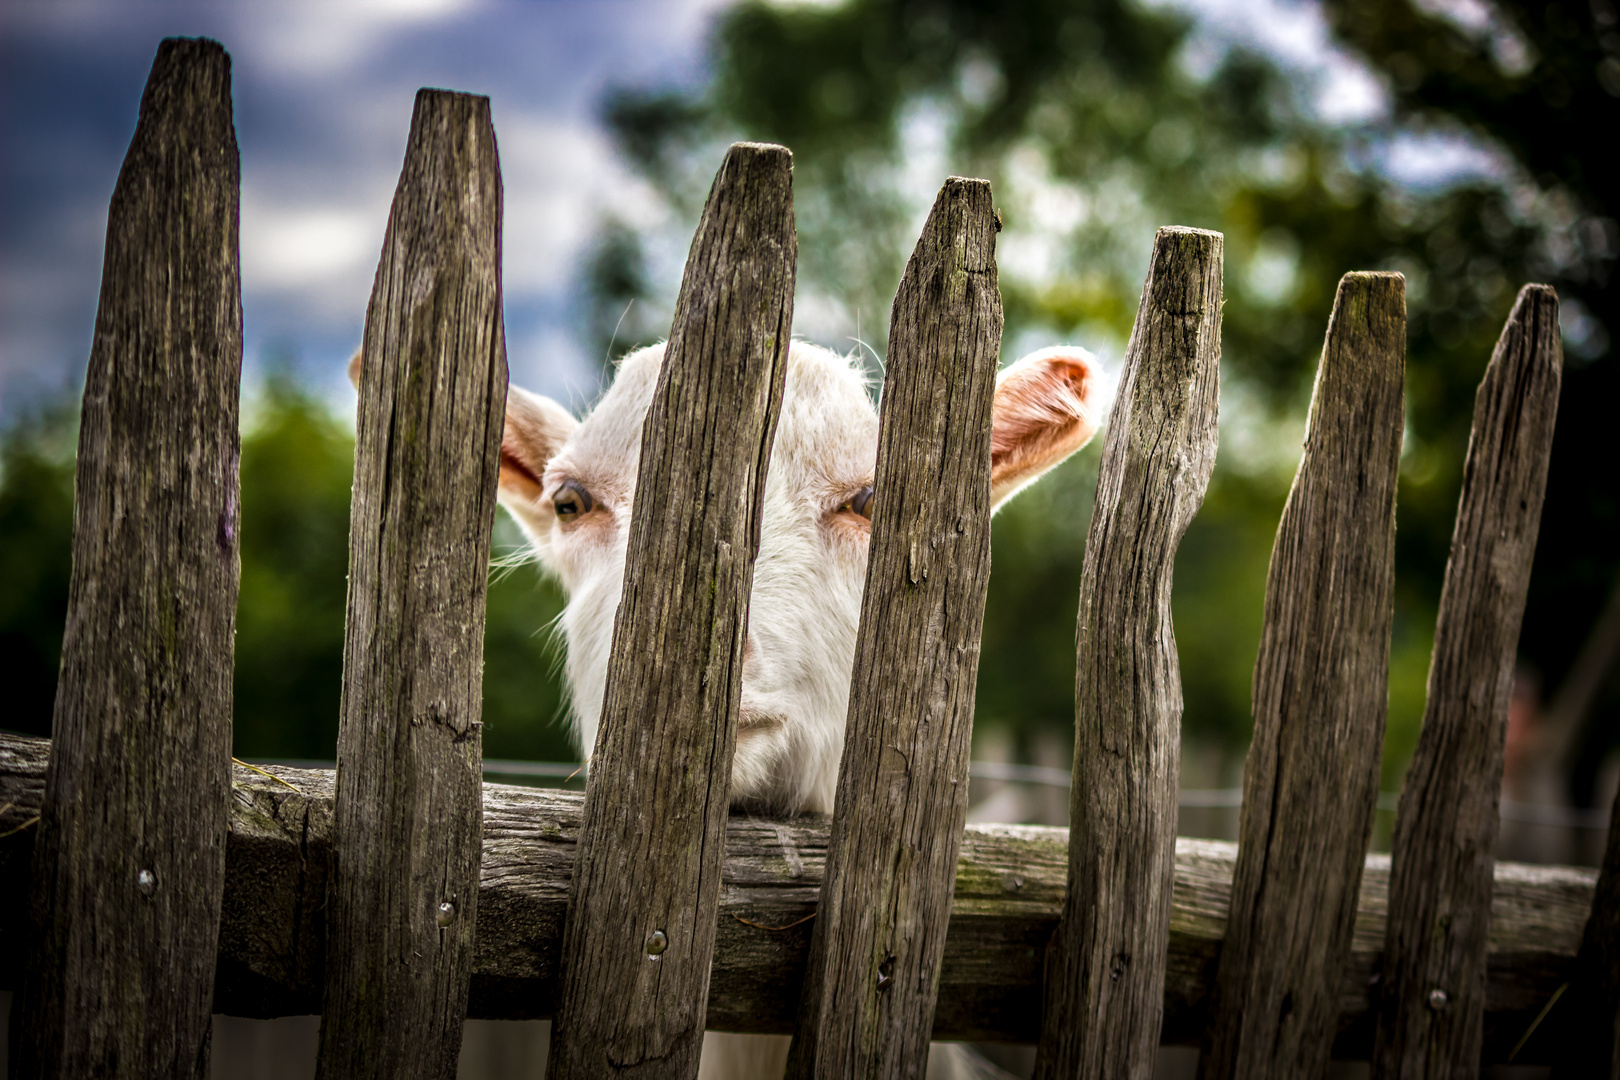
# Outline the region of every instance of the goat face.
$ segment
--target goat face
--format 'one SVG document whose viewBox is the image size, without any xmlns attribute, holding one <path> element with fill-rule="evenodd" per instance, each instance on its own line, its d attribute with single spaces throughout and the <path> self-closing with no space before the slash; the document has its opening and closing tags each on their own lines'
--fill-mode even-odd
<svg viewBox="0 0 1620 1080">
<path fill-rule="evenodd" d="M 831 811 L 836 787 L 870 531 L 878 421 L 862 376 L 849 359 L 797 341 L 790 350 L 783 405 L 766 479 L 761 536 L 750 605 L 732 796 L 737 803 L 783 812 Z M 577 421 L 557 403 L 514 387 L 509 395 L 500 480 L 500 499 L 521 525 L 542 566 L 558 577 L 569 600 L 561 620 L 575 729 L 586 754 L 594 747 L 626 557 L 644 419 L 656 385 L 663 345 L 634 352 L 621 363 L 613 385 L 584 419 Z M 1095 360 L 1079 349 L 1051 349 L 1026 358 L 1002 373 L 997 385 L 992 436 L 992 504 L 997 505 L 1086 442 L 1096 430 L 1101 393 Z"/>
</svg>

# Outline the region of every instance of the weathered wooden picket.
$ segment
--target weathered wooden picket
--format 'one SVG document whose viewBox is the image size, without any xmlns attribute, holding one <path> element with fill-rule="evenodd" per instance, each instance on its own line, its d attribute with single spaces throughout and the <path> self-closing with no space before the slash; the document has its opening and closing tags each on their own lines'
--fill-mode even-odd
<svg viewBox="0 0 1620 1080">
<path fill-rule="evenodd" d="M 1461 1075 L 1480 1057 L 1492 878 L 1489 855 L 1495 848 L 1498 819 L 1495 791 L 1479 779 L 1500 777 L 1503 767 L 1503 725 L 1511 694 L 1517 642 L 1544 492 L 1561 376 L 1556 295 L 1542 285 L 1521 292 L 1478 391 L 1475 422 L 1439 613 L 1426 712 L 1404 797 L 1412 801 L 1398 814 L 1380 1021 L 1375 1058 L 1385 1076 Z"/>
<path fill-rule="evenodd" d="M 1349 948 L 1364 857 L 1373 823 L 1387 696 L 1388 650 L 1393 611 L 1395 493 L 1403 414 L 1405 339 L 1404 283 L 1398 274 L 1349 274 L 1340 284 L 1318 370 L 1302 460 L 1279 526 L 1266 591 L 1265 616 L 1254 682 L 1254 734 L 1247 762 L 1233 899 L 1218 978 L 1215 1024 L 1203 1067 L 1204 1076 L 1311 1076 L 1325 1071 L 1338 1011 L 1330 974 L 1342 967 Z"/>
<path fill-rule="evenodd" d="M 996 219 L 988 183 L 951 177 L 940 191 L 903 277 L 893 306 L 875 477 L 876 490 L 894 495 L 876 500 L 837 798 L 788 1073 L 797 1078 L 913 1075 L 926 1060 L 951 909 L 951 889 L 966 812 L 973 700 L 989 571 L 991 459 L 990 420 L 1003 321 L 994 258 Z"/>
<path fill-rule="evenodd" d="M 589 827 L 581 831 L 572 884 L 550 1065 L 558 1076 L 695 1075 L 700 1055 L 721 885 L 731 766 L 736 742 L 749 596 L 760 535 L 765 474 L 785 385 L 797 252 L 792 206 L 791 157 L 781 146 L 733 145 L 716 177 L 692 246 L 658 383 L 645 423 L 622 597 L 615 625 L 606 696 L 585 799 Z"/>
<path fill-rule="evenodd" d="M 1048 961 L 1037 1076 L 1047 1077 L 1147 1075 L 1159 1042 L 1173 881 L 1182 702 L 1170 609 L 1175 550 L 1202 502 L 1216 452 L 1223 244 L 1220 234 L 1197 230 L 1160 229 L 1109 424 L 1083 569 L 1077 631 L 1076 711 L 1067 898 Z"/>
<path fill-rule="evenodd" d="M 41 804 L 30 889 L 32 917 L 13 924 L 29 953 L 13 1024 L 13 1076 L 184 1075 L 206 1057 L 229 814 L 233 644 L 238 577 L 238 397 L 242 348 L 238 261 L 239 162 L 232 115 L 229 58 L 218 45 L 166 41 L 158 52 L 141 104 L 140 119 L 112 198 L 100 301 L 85 388 L 76 479 L 72 576 L 46 800 Z"/>
<path fill-rule="evenodd" d="M 480 861 L 482 652 L 486 580 L 507 386 L 500 275 L 502 190 L 488 99 L 427 89 L 419 92 L 366 321 L 351 516 L 350 566 L 334 830 L 334 862 L 325 914 L 327 939 L 319 1077 L 452 1076 L 456 1064 L 472 963 Z"/>
<path fill-rule="evenodd" d="M 1038 1042 L 1040 1076 L 1147 1077 L 1161 1042 L 1202 1044 L 1205 1077 L 1319 1076 L 1330 1056 L 1372 1058 L 1376 1076 L 1470 1076 L 1513 1053 L 1588 1076 L 1620 1074 L 1620 804 L 1601 872 L 1493 862 L 1507 695 L 1550 448 L 1561 360 L 1553 291 L 1526 286 L 1481 384 L 1418 753 L 1401 800 L 1393 858 L 1367 855 L 1385 707 L 1406 325 L 1399 275 L 1346 274 L 1327 330 L 1302 462 L 1279 529 L 1268 584 L 1240 845 L 1175 838 L 1181 697 L 1169 603 L 1175 549 L 1204 496 L 1216 449 L 1223 238 L 1197 229 L 1160 230 L 1107 436 L 1080 597 L 1072 829 L 963 825 L 973 692 L 989 563 L 990 401 L 1002 330 L 990 185 L 952 177 L 943 186 L 896 296 L 880 425 L 877 502 L 836 810 L 830 821 L 726 816 L 753 562 L 790 333 L 796 252 L 789 152 L 741 143 L 726 156 L 698 227 L 643 445 L 605 708 L 586 795 L 481 784 L 479 722 L 484 587 L 506 387 L 500 284 L 501 182 L 487 98 L 420 92 L 368 314 L 363 355 L 339 769 L 230 771 L 228 730 L 237 567 L 238 183 L 227 55 L 214 42 L 169 40 L 160 47 L 113 203 L 79 450 L 73 587 L 52 742 L 0 734 L 0 978 L 14 988 L 12 1076 L 206 1076 L 210 1011 L 262 1017 L 321 1011 L 321 1076 L 453 1076 L 464 1017 L 556 1017 L 551 1075 L 693 1077 L 705 1028 L 794 1034 L 794 1077 L 921 1076 L 929 1038 Z"/>
</svg>

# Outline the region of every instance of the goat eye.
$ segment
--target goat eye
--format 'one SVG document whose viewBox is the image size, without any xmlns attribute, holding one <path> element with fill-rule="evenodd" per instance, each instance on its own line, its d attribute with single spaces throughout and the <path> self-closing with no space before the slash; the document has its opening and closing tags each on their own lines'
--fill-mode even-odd
<svg viewBox="0 0 1620 1080">
<path fill-rule="evenodd" d="M 588 492 L 577 481 L 569 480 L 561 484 L 553 497 L 554 509 L 560 521 L 567 522 L 573 521 L 594 508 L 594 501 Z"/>
<path fill-rule="evenodd" d="M 870 520 L 874 504 L 875 490 L 873 486 L 868 485 L 855 494 L 844 504 L 838 509 L 847 510 Z"/>
</svg>

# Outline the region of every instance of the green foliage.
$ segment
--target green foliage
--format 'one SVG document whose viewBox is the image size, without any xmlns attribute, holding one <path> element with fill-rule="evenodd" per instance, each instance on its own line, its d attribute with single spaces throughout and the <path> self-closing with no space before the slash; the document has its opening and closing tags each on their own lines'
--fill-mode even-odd
<svg viewBox="0 0 1620 1080">
<path fill-rule="evenodd" d="M 335 755 L 344 642 L 350 489 L 354 448 L 352 429 L 279 368 L 247 410 L 240 469 L 242 508 L 241 579 L 236 636 L 234 750 L 239 757 L 332 759 Z M 0 659 L 10 702 L 3 726 L 39 735 L 49 733 L 71 568 L 73 412 L 64 407 L 8 431 L 0 445 Z M 494 574 L 489 591 L 485 644 L 485 755 L 567 761 L 578 756 L 565 732 L 557 655 L 544 631 L 563 606 L 557 587 L 541 580 L 532 565 L 520 564 Z M 518 548 L 516 530 L 504 520 L 497 525 L 496 547 Z"/>
<path fill-rule="evenodd" d="M 234 686 L 234 750 L 239 757 L 334 759 L 344 636 L 349 506 L 354 436 L 283 371 L 270 374 L 243 439 L 240 474 L 242 494 L 241 565 Z"/>
<path fill-rule="evenodd" d="M 1389 76 L 1399 119 L 1413 127 L 1459 125 L 1509 154 L 1514 167 L 1503 198 L 1480 200 L 1428 237 L 1433 336 L 1446 341 L 1484 340 L 1483 327 L 1470 325 L 1466 310 L 1445 310 L 1460 283 L 1477 285 L 1504 273 L 1511 281 L 1542 280 L 1556 285 L 1564 308 L 1566 364 L 1546 500 L 1520 643 L 1521 659 L 1538 670 L 1549 690 L 1558 687 L 1611 591 L 1620 588 L 1620 472 L 1606 465 L 1613 457 L 1609 411 L 1620 394 L 1620 362 L 1614 351 L 1620 295 L 1615 259 L 1620 250 L 1620 173 L 1613 169 L 1609 133 L 1620 127 L 1620 18 L 1612 4 L 1565 0 L 1548 3 L 1499 2 L 1486 6 L 1484 22 L 1463 25 L 1407 0 L 1331 0 L 1325 7 L 1339 37 Z M 1569 791 L 1576 805 L 1589 805 L 1604 752 L 1620 744 L 1620 679 L 1611 676 L 1588 718 Z M 1434 399 L 1462 404 L 1462 385 L 1426 385 Z M 1436 503 L 1424 509 L 1434 519 L 1443 509 Z"/>
<path fill-rule="evenodd" d="M 550 630 L 565 604 L 557 583 L 542 576 L 532 562 L 524 562 L 493 572 L 486 613 L 483 750 L 485 757 L 547 761 L 578 761 L 581 756 L 566 725 L 566 698 L 561 678 L 562 646 Z M 523 557 L 521 535 L 503 510 L 498 512 L 494 545 L 508 561 Z"/>
<path fill-rule="evenodd" d="M 713 84 L 691 95 L 618 90 L 605 114 L 630 159 L 667 198 L 679 232 L 690 230 L 723 144 L 736 137 L 779 141 L 793 148 L 800 245 L 798 328 L 825 339 L 860 334 L 882 351 L 882 319 L 928 201 L 947 172 L 990 177 L 1007 225 L 998 243 L 1009 358 L 1053 340 L 1079 341 L 1117 362 L 1129 333 L 1155 225 L 1173 223 L 1215 228 L 1226 234 L 1222 446 L 1208 499 L 1180 551 L 1174 603 L 1190 737 L 1244 745 L 1270 541 L 1296 464 L 1311 381 L 1338 278 L 1348 269 L 1399 269 L 1409 278 L 1408 432 L 1399 497 L 1398 584 L 1386 782 L 1396 781 L 1414 742 L 1476 386 L 1519 283 L 1548 279 L 1577 301 L 1613 275 L 1613 171 L 1567 160 L 1572 145 L 1595 149 L 1615 119 L 1612 91 L 1594 92 L 1598 35 L 1559 35 L 1598 16 L 1556 4 L 1529 20 L 1538 62 L 1518 85 L 1483 73 L 1491 47 L 1398 0 L 1330 4 L 1347 38 L 1402 87 L 1400 117 L 1353 128 L 1317 121 L 1296 76 L 1239 47 L 1196 61 L 1200 44 L 1181 15 L 1120 0 L 853 0 L 833 7 L 745 1 L 721 14 L 712 39 Z M 1075 597 L 1095 475 L 1095 451 L 1088 451 L 999 516 L 978 699 L 980 720 L 1022 732 L 1070 722 Z M 1562 675 L 1620 561 L 1615 473 L 1595 479 L 1584 463 L 1601 459 L 1592 407 L 1567 395 L 1523 652 L 1554 681 Z M 1462 131 L 1464 125 L 1505 147 L 1503 176 L 1434 189 L 1403 188 L 1372 166 L 1394 139 L 1412 131 Z M 1611 388 L 1616 367 L 1598 324 L 1565 384 Z M 1577 111 L 1556 119 L 1557 138 L 1533 130 L 1554 106 Z M 1555 104 L 1548 79 L 1582 86 Z"/>
<path fill-rule="evenodd" d="M 256 417 L 242 443 L 242 579 L 239 605 L 235 692 L 235 747 L 239 757 L 335 757 L 344 639 L 350 491 L 354 449 L 352 430 L 283 373 L 270 375 L 255 409 Z M 561 695 L 555 660 L 542 629 L 561 611 L 561 598 L 554 584 L 541 582 L 532 565 L 523 564 L 493 574 L 488 598 L 485 639 L 484 751 L 487 756 L 568 760 L 576 756 L 560 725 Z M 504 521 L 496 544 L 515 549 L 516 532 Z"/>
<path fill-rule="evenodd" d="M 71 562 L 70 544 L 73 515 L 73 444 L 77 433 L 74 413 L 58 407 L 17 423 L 0 437 L 0 680 L 6 688 L 7 705 L 0 726 L 30 734 L 49 734 L 67 605 Z"/>
</svg>

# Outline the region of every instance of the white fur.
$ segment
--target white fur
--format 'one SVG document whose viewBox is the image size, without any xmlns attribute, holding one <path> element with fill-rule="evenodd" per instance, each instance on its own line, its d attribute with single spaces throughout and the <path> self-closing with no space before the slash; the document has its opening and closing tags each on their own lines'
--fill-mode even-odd
<svg viewBox="0 0 1620 1080">
<path fill-rule="evenodd" d="M 837 508 L 872 480 L 878 423 L 860 372 L 848 358 L 796 341 L 790 351 L 784 402 L 766 481 L 761 538 L 752 591 L 738 743 L 731 786 L 734 801 L 780 812 L 830 811 L 833 804 L 866 560 L 867 522 Z M 637 351 L 622 362 L 613 385 L 547 464 L 539 500 L 504 500 L 527 533 L 542 564 L 559 577 L 569 601 L 561 619 L 573 722 L 585 754 L 594 748 L 623 573 L 639 456 L 641 425 L 653 394 L 664 347 L 660 345 Z M 564 530 L 544 499 L 568 479 L 582 485 L 605 515 Z"/>
<path fill-rule="evenodd" d="M 766 479 L 761 537 L 751 599 L 737 747 L 731 780 L 733 802 L 775 812 L 831 812 L 834 802 L 869 537 L 869 521 L 840 507 L 873 481 L 879 423 L 862 374 L 851 359 L 801 341 L 790 347 L 783 406 Z M 575 731 L 587 759 L 595 746 L 636 486 L 642 425 L 654 392 L 665 347 L 656 344 L 625 357 L 611 387 L 586 417 L 575 425 L 560 406 L 513 387 L 506 446 L 523 450 L 530 473 L 545 467 L 539 485 L 503 470 L 502 501 L 521 524 L 541 564 L 559 578 L 569 601 L 559 623 L 567 645 L 565 666 Z M 995 487 L 998 504 L 1084 443 L 1096 421 L 1064 427 L 1069 436 L 1061 444 L 1042 437 L 1086 410 L 1077 405 L 1019 444 L 1029 450 Z M 1025 430 L 1043 371 L 1096 370 L 1089 355 L 1071 349 L 1044 350 L 1010 367 L 997 387 L 1016 381 L 1021 390 L 997 396 L 997 419 L 1021 409 Z M 569 480 L 590 493 L 595 509 L 566 527 L 559 523 L 551 499 Z M 1034 409 L 1044 424 L 1048 405 Z"/>
</svg>

